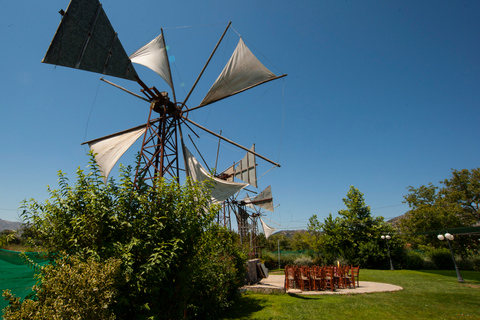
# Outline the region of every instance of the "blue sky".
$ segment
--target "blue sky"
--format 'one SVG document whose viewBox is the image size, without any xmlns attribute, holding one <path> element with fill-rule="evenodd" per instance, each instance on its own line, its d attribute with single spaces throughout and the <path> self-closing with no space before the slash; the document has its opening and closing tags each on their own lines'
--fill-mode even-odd
<svg viewBox="0 0 480 320">
<path fill-rule="evenodd" d="M 283 167 L 272 170 L 269 164 L 258 160 L 260 189 L 271 185 L 277 208 L 266 217 L 281 224 L 280 229 L 304 229 L 313 213 L 321 219 L 344 208 L 342 201 L 351 185 L 363 192 L 367 204 L 371 206 L 373 215 L 389 219 L 405 213 L 409 207 L 402 202 L 408 186 L 418 186 L 450 177 L 451 169 L 475 168 L 479 166 L 480 74 L 480 2 L 470 1 L 145 1 L 138 2 L 105 0 L 103 6 L 128 55 L 159 34 L 163 27 L 170 55 L 175 57 L 173 75 L 178 95 L 183 97 L 195 80 L 210 52 L 229 21 L 234 29 L 227 34 L 225 42 L 189 101 L 189 108 L 201 100 L 229 56 L 228 50 L 238 42 L 237 31 L 256 55 L 276 74 L 287 73 L 288 77 L 193 112 L 189 116 L 195 121 L 249 148 L 255 142 L 257 152 L 280 163 Z M 47 184 L 56 189 L 58 170 L 66 172 L 73 184 L 77 167 L 85 169 L 88 159 L 82 142 L 144 123 L 148 115 L 148 104 L 100 81 L 97 74 L 40 63 L 60 21 L 59 9 L 67 9 L 68 1 L 7 1 L 0 12 L 1 69 L 0 86 L 0 124 L 2 164 L 0 168 L 0 219 L 18 221 L 17 209 L 23 199 L 33 198 L 42 201 L 48 197 Z M 200 132 L 202 138 L 197 142 L 207 162 L 214 166 L 218 140 Z M 222 169 L 244 156 L 244 152 L 222 143 L 218 168 Z M 140 65 L 137 69 L 143 81 L 162 90 L 168 89 L 162 78 Z M 111 77 L 107 78 L 137 93 L 140 88 L 136 83 Z M 119 161 L 124 164 L 133 164 L 137 144 Z"/>
</svg>

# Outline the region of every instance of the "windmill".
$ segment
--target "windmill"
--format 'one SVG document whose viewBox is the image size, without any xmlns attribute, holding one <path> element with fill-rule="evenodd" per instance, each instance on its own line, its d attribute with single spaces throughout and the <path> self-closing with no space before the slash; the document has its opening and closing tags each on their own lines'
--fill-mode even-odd
<svg viewBox="0 0 480 320">
<path fill-rule="evenodd" d="M 219 215 L 219 224 L 222 221 L 224 225 L 231 228 L 231 220 L 232 212 L 235 217 L 237 222 L 237 228 L 241 243 L 249 243 L 251 253 L 258 254 L 257 237 L 259 233 L 259 226 L 258 221 L 260 220 L 262 228 L 267 239 L 276 229 L 269 226 L 262 220 L 262 209 L 267 211 L 274 212 L 273 198 L 271 188 L 271 186 L 269 186 L 252 198 L 248 194 L 241 200 L 237 200 L 240 190 L 236 196 L 231 196 L 223 202 L 223 209 Z M 253 152 L 255 152 L 255 145 L 253 145 L 248 153 L 239 161 L 235 163 L 216 176 L 229 182 L 233 182 L 235 178 L 247 183 L 251 186 L 257 188 L 257 166 L 255 156 Z"/>
<path fill-rule="evenodd" d="M 154 177 L 172 177 L 179 179 L 181 171 L 185 170 L 187 175 L 197 180 L 207 179 L 210 175 L 198 162 L 184 144 L 182 128 L 187 128 L 193 132 L 193 126 L 263 159 L 276 167 L 280 165 L 259 154 L 244 147 L 196 123 L 189 118 L 189 114 L 204 107 L 270 81 L 284 77 L 287 74 L 277 76 L 265 67 L 252 53 L 240 37 L 238 44 L 226 66 L 205 96 L 195 107 L 187 108 L 187 102 L 232 23 L 228 24 L 186 97 L 181 101 L 177 99 L 163 32 L 150 42 L 129 56 L 125 51 L 98 0 L 71 0 L 66 11 L 60 10 L 62 18 L 54 37 L 42 62 L 57 65 L 79 69 L 134 81 L 140 85 L 142 96 L 103 78 L 102 80 L 145 101 L 150 105 L 148 119 L 145 124 L 85 142 L 96 155 L 97 162 L 106 182 L 111 169 L 123 154 L 134 142 L 143 137 L 140 155 L 143 163 L 136 172 L 135 183 L 141 175 L 146 181 L 155 181 Z M 171 98 L 167 91 L 161 91 L 154 87 L 148 87 L 139 77 L 132 63 L 143 65 L 157 73 L 167 84 L 171 93 Z M 241 190 L 246 184 L 238 183 L 214 178 L 218 196 L 215 200 L 222 201 L 229 197 L 229 192 Z"/>
</svg>

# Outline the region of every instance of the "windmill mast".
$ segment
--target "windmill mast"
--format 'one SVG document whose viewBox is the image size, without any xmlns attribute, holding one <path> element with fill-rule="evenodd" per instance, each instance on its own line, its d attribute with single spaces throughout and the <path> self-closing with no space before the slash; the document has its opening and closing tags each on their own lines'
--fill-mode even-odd
<svg viewBox="0 0 480 320">
<path fill-rule="evenodd" d="M 142 87 L 142 93 L 145 94 L 150 101 L 150 109 L 148 119 L 140 153 L 140 159 L 143 163 L 137 167 L 135 178 L 135 186 L 141 175 L 145 181 L 152 180 L 156 177 L 161 177 L 168 176 L 175 177 L 178 182 L 180 170 L 178 163 L 178 135 L 177 131 L 180 123 L 182 112 L 180 104 L 176 104 L 169 99 L 167 92 L 160 92 L 154 87 L 149 89 L 139 78 L 137 81 Z"/>
</svg>

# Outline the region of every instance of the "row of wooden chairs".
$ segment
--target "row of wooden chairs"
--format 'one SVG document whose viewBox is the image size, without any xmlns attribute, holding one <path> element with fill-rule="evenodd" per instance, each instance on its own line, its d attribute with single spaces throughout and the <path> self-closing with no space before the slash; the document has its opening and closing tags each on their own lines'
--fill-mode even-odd
<svg viewBox="0 0 480 320">
<path fill-rule="evenodd" d="M 336 289 L 351 288 L 355 289 L 355 281 L 359 286 L 358 276 L 360 267 L 344 266 L 326 266 L 322 267 L 318 266 L 291 266 L 289 265 L 285 267 L 285 289 L 298 288 L 303 291 L 307 290 L 311 291 L 328 290 L 335 291 Z"/>
</svg>

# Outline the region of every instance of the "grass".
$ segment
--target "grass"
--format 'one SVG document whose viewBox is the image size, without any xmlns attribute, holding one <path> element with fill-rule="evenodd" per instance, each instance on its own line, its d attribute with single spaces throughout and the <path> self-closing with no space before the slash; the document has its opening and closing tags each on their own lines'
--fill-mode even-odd
<svg viewBox="0 0 480 320">
<path fill-rule="evenodd" d="M 392 270 L 360 270 L 360 281 L 371 281 L 387 283 L 402 286 L 404 290 L 395 292 L 343 295 L 332 295 L 304 296 L 292 294 L 281 294 L 273 295 L 246 293 L 240 296 L 233 307 L 229 309 L 223 319 L 353 319 L 480 319 L 480 271 L 461 271 L 466 283 L 458 283 L 455 271 L 415 271 L 403 270 L 393 271 Z M 278 274 L 277 271 L 270 274 Z"/>
</svg>

